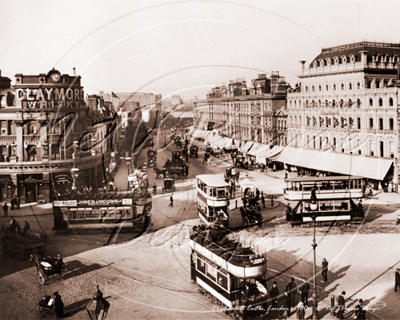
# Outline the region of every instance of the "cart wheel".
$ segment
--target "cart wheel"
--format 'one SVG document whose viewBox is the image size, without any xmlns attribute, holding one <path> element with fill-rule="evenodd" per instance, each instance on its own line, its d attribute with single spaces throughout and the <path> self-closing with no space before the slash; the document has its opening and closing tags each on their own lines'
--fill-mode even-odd
<svg viewBox="0 0 400 320">
<path fill-rule="evenodd" d="M 47 279 L 47 277 L 42 269 L 39 269 L 37 275 L 38 280 L 41 285 L 45 285 L 45 283 Z"/>
</svg>

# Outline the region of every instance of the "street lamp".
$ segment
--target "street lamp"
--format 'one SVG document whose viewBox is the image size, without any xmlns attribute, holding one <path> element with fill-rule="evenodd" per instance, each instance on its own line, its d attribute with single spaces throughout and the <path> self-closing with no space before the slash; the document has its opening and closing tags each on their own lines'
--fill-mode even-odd
<svg viewBox="0 0 400 320">
<path fill-rule="evenodd" d="M 103 294 L 102 293 L 99 289 L 99 285 L 97 285 L 97 290 L 94 294 L 92 300 L 86 305 L 86 309 L 88 313 L 91 320 L 103 320 L 106 318 L 110 305 L 108 301 L 103 298 Z"/>
<path fill-rule="evenodd" d="M 314 320 L 318 320 L 317 301 L 316 302 L 317 297 L 316 288 L 316 246 L 317 248 L 316 239 L 316 219 L 318 215 L 318 206 L 315 187 L 314 189 L 313 187 L 311 191 L 311 196 L 309 205 L 309 209 L 311 212 L 311 216 L 313 223 L 313 241 L 312 245 L 313 249 L 313 292 L 312 296 L 313 300 L 313 306 L 312 319 Z"/>
<path fill-rule="evenodd" d="M 127 156 L 129 157 L 125 157 L 126 164 L 128 168 L 128 176 L 129 174 L 129 169 L 131 165 L 131 157 Z"/>
<path fill-rule="evenodd" d="M 78 178 L 79 172 L 79 168 L 77 168 L 74 166 L 71 170 L 71 175 L 73 179 L 72 190 L 76 191 L 75 190 L 77 189 L 76 184 L 76 179 Z"/>
</svg>

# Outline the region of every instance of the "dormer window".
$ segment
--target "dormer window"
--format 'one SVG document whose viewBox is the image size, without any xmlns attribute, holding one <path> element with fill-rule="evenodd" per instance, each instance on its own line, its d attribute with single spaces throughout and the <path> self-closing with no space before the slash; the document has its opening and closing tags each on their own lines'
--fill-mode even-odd
<svg viewBox="0 0 400 320">
<path fill-rule="evenodd" d="M 332 62 L 331 58 L 329 58 L 325 61 L 327 61 L 327 66 L 331 66 Z"/>
</svg>

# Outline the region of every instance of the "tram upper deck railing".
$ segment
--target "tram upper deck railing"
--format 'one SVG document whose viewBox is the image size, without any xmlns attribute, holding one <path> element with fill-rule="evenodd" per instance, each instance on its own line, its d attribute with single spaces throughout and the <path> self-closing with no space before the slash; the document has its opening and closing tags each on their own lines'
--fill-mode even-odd
<svg viewBox="0 0 400 320">
<path fill-rule="evenodd" d="M 266 260 L 265 256 L 254 252 L 251 248 L 245 247 L 239 242 L 237 242 L 228 238 L 230 231 L 224 230 L 218 230 L 207 228 L 204 230 L 195 232 L 191 237 L 190 246 L 197 252 L 235 276 L 240 277 L 253 277 L 263 275 L 266 270 Z"/>
<path fill-rule="evenodd" d="M 107 200 L 130 199 L 134 202 L 153 198 L 152 196 L 148 191 L 142 192 L 133 192 L 130 190 L 121 190 L 117 190 L 109 191 L 87 192 L 79 193 L 81 192 L 71 192 L 60 194 L 56 196 L 56 201 L 69 200 L 90 200 L 94 201 L 99 200 Z"/>
</svg>

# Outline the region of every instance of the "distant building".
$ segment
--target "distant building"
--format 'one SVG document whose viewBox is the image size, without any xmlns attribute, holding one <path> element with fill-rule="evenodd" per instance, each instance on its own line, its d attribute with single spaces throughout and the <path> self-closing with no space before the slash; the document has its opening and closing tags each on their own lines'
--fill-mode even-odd
<svg viewBox="0 0 400 320">
<path fill-rule="evenodd" d="M 248 87 L 245 79 L 230 80 L 228 87 L 224 82 L 220 87 L 216 87 L 207 95 L 207 99 L 209 106 L 209 119 L 217 125 L 222 122 L 224 128 L 222 132 L 229 136 L 242 140 L 246 140 L 273 145 L 281 144 L 286 145 L 286 131 L 277 129 L 279 124 L 281 128 L 286 127 L 285 120 L 285 113 L 281 111 L 286 109 L 286 94 L 288 85 L 283 77 L 279 75 L 279 72 L 273 72 L 268 78 L 265 73 L 258 75 L 258 78 L 252 80 L 251 85 Z"/>
</svg>

